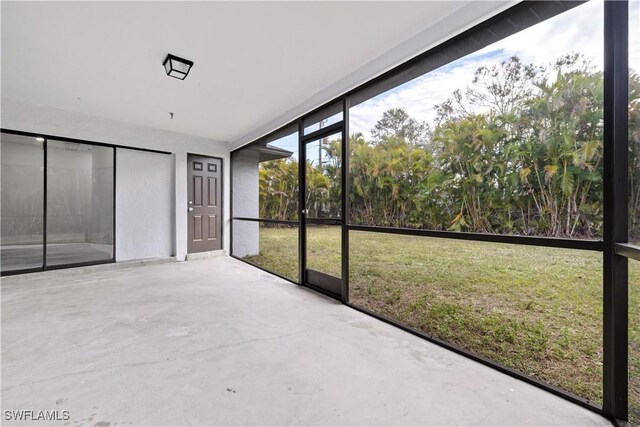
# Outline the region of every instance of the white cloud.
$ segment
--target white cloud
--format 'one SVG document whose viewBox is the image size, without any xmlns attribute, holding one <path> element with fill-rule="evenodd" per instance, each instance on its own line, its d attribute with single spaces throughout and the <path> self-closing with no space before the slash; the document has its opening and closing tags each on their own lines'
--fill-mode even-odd
<svg viewBox="0 0 640 427">
<path fill-rule="evenodd" d="M 454 90 L 459 89 L 464 91 L 471 82 L 475 71 L 479 66 L 497 64 L 511 56 L 518 56 L 526 63 L 532 63 L 536 65 L 547 65 L 563 55 L 572 52 L 580 52 L 591 61 L 594 66 L 601 69 L 603 61 L 603 0 L 594 0 L 511 36 L 446 66 L 415 79 L 352 108 L 350 112 L 350 132 L 362 132 L 366 137 L 370 137 L 370 131 L 386 109 L 404 107 L 411 116 L 421 121 L 433 122 L 435 115 L 435 106 L 450 97 Z M 631 63 L 638 64 L 638 54 L 637 50 L 629 55 Z M 637 36 L 637 25 L 630 30 Z M 635 41 L 632 35 L 631 44 Z M 637 17 L 637 1 L 635 5 Z M 638 40 L 635 36 L 636 47 Z"/>
<path fill-rule="evenodd" d="M 630 13 L 629 36 L 629 61 L 630 67 L 640 72 L 640 1 L 635 0 L 630 2 Z"/>
</svg>

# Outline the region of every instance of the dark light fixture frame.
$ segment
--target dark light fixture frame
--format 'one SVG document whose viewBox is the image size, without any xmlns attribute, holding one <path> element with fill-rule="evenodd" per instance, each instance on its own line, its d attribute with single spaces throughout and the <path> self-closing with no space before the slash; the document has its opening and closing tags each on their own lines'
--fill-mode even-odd
<svg viewBox="0 0 640 427">
<path fill-rule="evenodd" d="M 167 75 L 180 80 L 184 80 L 188 75 L 195 62 L 170 54 L 169 53 L 163 62 L 163 66 Z M 188 67 L 186 73 L 173 67 L 173 61 L 181 63 Z"/>
</svg>

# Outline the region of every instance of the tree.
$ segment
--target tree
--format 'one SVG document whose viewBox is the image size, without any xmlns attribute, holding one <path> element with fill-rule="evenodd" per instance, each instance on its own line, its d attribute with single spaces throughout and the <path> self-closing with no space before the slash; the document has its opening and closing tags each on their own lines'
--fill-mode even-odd
<svg viewBox="0 0 640 427">
<path fill-rule="evenodd" d="M 545 67 L 536 67 L 513 57 L 492 66 L 479 66 L 465 91 L 454 91 L 448 99 L 436 106 L 437 117 L 431 125 L 413 118 L 402 108 L 392 108 L 384 112 L 374 126 L 369 140 L 361 134 L 349 135 L 350 221 L 358 224 L 475 232 L 585 238 L 602 237 L 603 75 L 579 54 L 568 54 Z M 307 164 L 308 204 L 314 215 L 338 216 L 341 199 L 341 141 L 337 139 L 323 143 L 323 164 Z M 263 163 L 260 177 L 261 216 L 283 218 L 295 218 L 297 193 L 297 161 L 285 160 Z M 629 116 L 630 120 L 630 232 L 633 239 L 640 240 L 640 77 L 631 71 Z"/>
<path fill-rule="evenodd" d="M 374 143 L 381 143 L 390 138 L 399 138 L 410 144 L 417 145 L 424 145 L 427 141 L 429 130 L 429 126 L 423 122 L 419 122 L 408 115 L 404 108 L 391 108 L 383 113 L 382 117 L 375 125 L 371 132 Z"/>
</svg>

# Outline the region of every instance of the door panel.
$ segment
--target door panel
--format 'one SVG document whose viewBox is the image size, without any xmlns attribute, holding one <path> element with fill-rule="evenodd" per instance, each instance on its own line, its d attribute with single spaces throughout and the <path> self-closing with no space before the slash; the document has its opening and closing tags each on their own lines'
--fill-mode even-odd
<svg viewBox="0 0 640 427">
<path fill-rule="evenodd" d="M 212 207 L 217 207 L 218 202 L 217 187 L 217 178 L 213 177 L 209 177 L 208 180 L 208 205 Z"/>
<path fill-rule="evenodd" d="M 30 269 L 43 268 L 44 220 L 44 143 L 38 138 L 1 133 L 0 138 L 0 225 L 0 273 Z"/>
<path fill-rule="evenodd" d="M 191 193 L 191 200 L 194 206 L 201 207 L 202 205 L 202 176 L 193 176 L 193 185 Z"/>
<path fill-rule="evenodd" d="M 209 221 L 208 228 L 209 232 L 209 236 L 207 236 L 211 239 L 216 239 L 218 235 L 217 232 L 217 226 L 216 228 L 217 222 L 217 215 L 209 215 L 208 217 Z"/>
<path fill-rule="evenodd" d="M 342 133 L 340 132 L 304 143 L 305 169 L 304 218 L 305 259 L 304 279 L 306 283 L 323 290 L 335 296 L 341 296 L 342 278 L 342 199 Z"/>
<path fill-rule="evenodd" d="M 201 241 L 202 239 L 202 216 L 200 215 L 193 215 L 193 235 L 192 237 L 194 241 Z"/>
<path fill-rule="evenodd" d="M 339 278 L 341 277 L 342 237 L 341 238 L 342 226 L 319 224 L 307 224 L 306 228 L 307 248 L 307 268 Z"/>
<path fill-rule="evenodd" d="M 188 155 L 188 204 L 187 208 L 188 214 L 188 253 L 203 252 L 222 249 L 221 232 L 222 203 L 220 199 L 221 191 L 221 176 L 222 164 L 220 159 Z"/>
<path fill-rule="evenodd" d="M 113 223 L 114 203 L 113 193 L 114 177 L 114 148 L 48 139 L 47 144 L 46 250 L 46 266 L 52 266 L 86 262 L 95 262 L 112 260 L 114 256 L 113 239 Z"/>
</svg>

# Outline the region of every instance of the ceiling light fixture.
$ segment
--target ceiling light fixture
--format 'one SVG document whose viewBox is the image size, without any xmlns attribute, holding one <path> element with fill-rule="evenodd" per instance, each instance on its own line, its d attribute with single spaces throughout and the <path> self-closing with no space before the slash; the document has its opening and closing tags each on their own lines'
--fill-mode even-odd
<svg viewBox="0 0 640 427">
<path fill-rule="evenodd" d="M 165 70 L 167 75 L 181 80 L 185 79 L 194 63 L 191 61 L 175 56 L 169 53 L 163 63 Z"/>
</svg>

